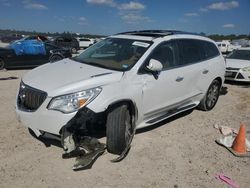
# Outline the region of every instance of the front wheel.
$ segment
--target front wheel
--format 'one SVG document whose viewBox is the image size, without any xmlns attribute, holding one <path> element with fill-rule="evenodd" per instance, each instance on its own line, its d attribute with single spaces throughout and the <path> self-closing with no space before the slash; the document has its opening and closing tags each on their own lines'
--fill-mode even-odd
<svg viewBox="0 0 250 188">
<path fill-rule="evenodd" d="M 133 131 L 132 120 L 130 112 L 127 105 L 123 104 L 122 104 L 110 110 L 107 117 L 106 131 L 107 141 L 107 148 L 108 152 L 115 154 L 121 154 L 124 150 L 130 143 L 131 138 L 132 139 L 133 135 Z"/>
<path fill-rule="evenodd" d="M 199 109 L 206 111 L 212 110 L 213 109 L 217 102 L 219 97 L 221 84 L 220 83 L 218 80 L 213 80 L 213 81 L 210 85 L 205 96 L 204 97 L 201 101 L 199 105 L 198 106 Z"/>
<path fill-rule="evenodd" d="M 3 59 L 0 59 L 0 70 L 4 69 L 5 67 L 5 63 Z"/>
</svg>

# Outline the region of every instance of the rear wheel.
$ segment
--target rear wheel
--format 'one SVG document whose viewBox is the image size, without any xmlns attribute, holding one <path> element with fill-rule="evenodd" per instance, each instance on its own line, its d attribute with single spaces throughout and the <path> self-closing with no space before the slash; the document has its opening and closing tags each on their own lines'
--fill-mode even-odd
<svg viewBox="0 0 250 188">
<path fill-rule="evenodd" d="M 108 152 L 115 154 L 121 154 L 128 145 L 130 141 L 131 137 L 133 137 L 133 129 L 130 112 L 127 105 L 123 104 L 122 104 L 110 110 L 107 117 L 107 126 L 106 130 L 107 140 L 107 148 Z"/>
<path fill-rule="evenodd" d="M 63 57 L 59 55 L 52 55 L 50 59 L 50 62 L 55 62 L 60 60 L 64 58 Z"/>
<path fill-rule="evenodd" d="M 0 58 L 0 70 L 4 69 L 5 68 L 5 64 L 4 60 Z"/>
<path fill-rule="evenodd" d="M 217 102 L 219 97 L 221 84 L 220 83 L 218 80 L 213 80 L 213 81 L 210 85 L 205 96 L 204 97 L 201 101 L 199 105 L 198 106 L 199 109 L 206 111 L 212 110 L 213 109 Z"/>
<path fill-rule="evenodd" d="M 74 48 L 71 48 L 71 53 L 76 54 L 74 53 L 78 53 L 77 52 L 76 48 L 72 47 Z"/>
</svg>

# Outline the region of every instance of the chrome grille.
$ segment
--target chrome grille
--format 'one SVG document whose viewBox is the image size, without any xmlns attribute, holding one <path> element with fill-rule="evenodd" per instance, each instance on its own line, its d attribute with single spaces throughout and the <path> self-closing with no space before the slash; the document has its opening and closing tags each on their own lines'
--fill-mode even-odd
<svg viewBox="0 0 250 188">
<path fill-rule="evenodd" d="M 226 71 L 225 77 L 228 78 L 235 78 L 237 74 L 237 72 L 232 72 Z"/>
<path fill-rule="evenodd" d="M 22 83 L 20 85 L 19 92 L 17 100 L 17 105 L 21 110 L 30 111 L 34 111 L 38 109 L 47 97 L 47 93 L 43 91 L 33 88 Z"/>
</svg>

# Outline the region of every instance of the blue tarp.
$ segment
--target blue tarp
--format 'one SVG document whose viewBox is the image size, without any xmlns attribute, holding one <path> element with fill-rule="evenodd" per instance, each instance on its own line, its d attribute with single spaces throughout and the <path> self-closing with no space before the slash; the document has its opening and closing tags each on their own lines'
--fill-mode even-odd
<svg viewBox="0 0 250 188">
<path fill-rule="evenodd" d="M 34 40 L 21 40 L 14 42 L 9 46 L 15 51 L 16 55 L 37 55 L 41 54 L 42 55 L 46 55 L 46 52 L 44 43 L 42 41 Z"/>
</svg>

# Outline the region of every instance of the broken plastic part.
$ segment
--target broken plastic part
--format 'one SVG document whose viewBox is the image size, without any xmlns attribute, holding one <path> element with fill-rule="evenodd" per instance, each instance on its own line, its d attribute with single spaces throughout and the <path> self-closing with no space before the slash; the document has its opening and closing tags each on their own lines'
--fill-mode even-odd
<svg viewBox="0 0 250 188">
<path fill-rule="evenodd" d="M 80 147 L 81 147 L 87 150 L 89 153 L 86 154 L 82 156 L 77 157 L 74 166 L 71 168 L 76 171 L 81 170 L 90 169 L 98 157 L 102 155 L 105 151 L 106 147 L 105 144 L 100 143 L 96 138 L 86 137 L 81 140 Z"/>
<path fill-rule="evenodd" d="M 75 150 L 76 148 L 76 146 L 73 136 L 74 135 L 66 131 L 64 131 L 64 135 L 62 139 L 64 140 L 62 140 L 63 144 L 63 148 L 66 153 L 69 153 Z"/>
</svg>

